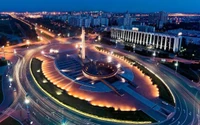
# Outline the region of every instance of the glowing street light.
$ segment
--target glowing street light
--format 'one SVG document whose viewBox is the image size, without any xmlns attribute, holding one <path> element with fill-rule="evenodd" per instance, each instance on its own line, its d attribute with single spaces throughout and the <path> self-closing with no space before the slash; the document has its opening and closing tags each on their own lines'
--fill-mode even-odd
<svg viewBox="0 0 200 125">
<path fill-rule="evenodd" d="M 154 50 L 153 55 L 153 59 L 155 62 L 156 53 Z"/>
<path fill-rule="evenodd" d="M 29 100 L 26 96 L 24 103 L 28 105 L 30 102 L 30 98 Z"/>
<path fill-rule="evenodd" d="M 117 68 L 120 68 L 121 66 L 121 64 L 117 64 Z"/>
<path fill-rule="evenodd" d="M 178 36 L 182 36 L 182 32 L 180 32 L 179 31 Z"/>
<path fill-rule="evenodd" d="M 136 45 L 134 43 L 133 46 L 134 51 L 135 51 Z"/>
<path fill-rule="evenodd" d="M 14 48 L 14 54 L 17 54 L 17 52 Z"/>
<path fill-rule="evenodd" d="M 112 57 L 110 56 L 109 57 L 108 55 L 107 60 L 109 63 L 112 61 Z"/>
<path fill-rule="evenodd" d="M 75 47 L 78 48 L 78 47 L 77 43 Z"/>
<path fill-rule="evenodd" d="M 98 41 L 101 41 L 101 36 L 99 34 L 98 38 Z"/>
<path fill-rule="evenodd" d="M 30 121 L 30 124 L 32 125 L 33 123 L 33 121 Z"/>
<path fill-rule="evenodd" d="M 59 36 L 61 36 L 61 33 L 58 33 L 60 34 L 56 34 Z"/>
<path fill-rule="evenodd" d="M 175 64 L 174 63 L 176 70 L 176 72 L 177 74 L 178 62 L 177 60 Z"/>
<path fill-rule="evenodd" d="M 29 47 L 30 43 L 30 40 L 26 40 L 26 43 Z"/>
<path fill-rule="evenodd" d="M 154 50 L 153 56 L 155 57 L 156 56 L 156 52 Z"/>
<path fill-rule="evenodd" d="M 46 53 L 43 51 L 41 51 L 41 54 L 44 55 Z"/>
<path fill-rule="evenodd" d="M 10 76 L 9 81 L 10 82 L 14 81 L 13 80 Z"/>
<path fill-rule="evenodd" d="M 70 33 L 69 34 L 68 32 L 67 37 L 70 37 Z"/>
</svg>

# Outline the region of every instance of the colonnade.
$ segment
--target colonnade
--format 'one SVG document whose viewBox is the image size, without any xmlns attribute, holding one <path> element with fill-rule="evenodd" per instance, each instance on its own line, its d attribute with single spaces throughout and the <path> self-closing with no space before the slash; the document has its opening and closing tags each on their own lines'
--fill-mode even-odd
<svg viewBox="0 0 200 125">
<path fill-rule="evenodd" d="M 182 38 L 179 36 L 174 36 L 166 34 L 158 33 L 142 32 L 140 31 L 128 30 L 116 28 L 111 28 L 111 38 L 117 39 L 121 39 L 125 42 L 127 42 L 133 44 L 137 44 L 146 46 L 151 45 L 155 47 L 156 49 L 160 49 L 168 51 L 178 52 L 181 46 L 181 44 Z"/>
</svg>

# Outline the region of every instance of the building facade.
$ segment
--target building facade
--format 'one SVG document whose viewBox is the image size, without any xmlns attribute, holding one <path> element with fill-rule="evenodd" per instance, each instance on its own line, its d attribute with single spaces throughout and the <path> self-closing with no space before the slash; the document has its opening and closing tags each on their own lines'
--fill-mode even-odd
<svg viewBox="0 0 200 125">
<path fill-rule="evenodd" d="M 166 51 L 174 52 L 178 52 L 181 47 L 182 36 L 174 36 L 166 34 L 156 33 L 145 32 L 130 30 L 115 28 L 111 28 L 111 38 L 116 39 L 121 39 L 125 42 L 130 44 L 127 45 L 134 46 L 134 44 L 137 44 L 147 46 L 151 45 L 155 47 L 154 48 Z"/>
<path fill-rule="evenodd" d="M 73 16 L 69 18 L 69 21 L 68 21 L 71 26 L 83 27 L 81 26 L 83 26 L 87 28 L 91 26 L 91 18 L 78 16 Z"/>
<path fill-rule="evenodd" d="M 184 38 L 186 43 L 187 44 L 192 43 L 193 44 L 200 45 L 200 31 L 192 30 L 177 29 L 172 29 L 174 30 L 169 30 L 165 33 L 172 34 L 177 34 L 181 32 L 182 34 L 182 38 Z"/>
</svg>

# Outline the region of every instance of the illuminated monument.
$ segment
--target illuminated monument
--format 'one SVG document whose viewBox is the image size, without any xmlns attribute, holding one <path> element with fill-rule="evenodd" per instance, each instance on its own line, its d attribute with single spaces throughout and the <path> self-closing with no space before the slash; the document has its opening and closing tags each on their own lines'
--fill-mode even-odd
<svg viewBox="0 0 200 125">
<path fill-rule="evenodd" d="M 81 34 L 82 39 L 82 43 L 81 56 L 82 60 L 86 59 L 85 58 L 85 30 L 83 26 L 82 29 L 82 36 Z"/>
<path fill-rule="evenodd" d="M 113 64 L 102 61 L 93 61 L 89 60 L 89 62 L 85 63 L 84 64 L 82 71 L 83 75 L 87 78 L 94 80 L 100 80 L 108 78 L 110 78 L 116 75 L 118 70 L 116 66 Z M 82 41 L 81 46 L 81 59 L 84 60 L 85 60 L 85 30 L 83 26 L 82 28 L 82 32 L 81 37 Z"/>
</svg>

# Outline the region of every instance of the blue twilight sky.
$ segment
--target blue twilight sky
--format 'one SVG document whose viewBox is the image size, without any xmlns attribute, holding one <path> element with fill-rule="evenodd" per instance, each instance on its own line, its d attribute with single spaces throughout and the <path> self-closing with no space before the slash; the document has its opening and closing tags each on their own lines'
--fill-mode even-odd
<svg viewBox="0 0 200 125">
<path fill-rule="evenodd" d="M 73 11 L 80 10 L 101 10 L 106 11 L 123 12 L 129 10 L 127 11 L 134 12 L 153 12 L 163 10 L 163 11 L 172 12 L 200 12 L 200 0 L 1 0 L 0 3 L 0 11 L 66 11 L 75 10 Z"/>
</svg>

